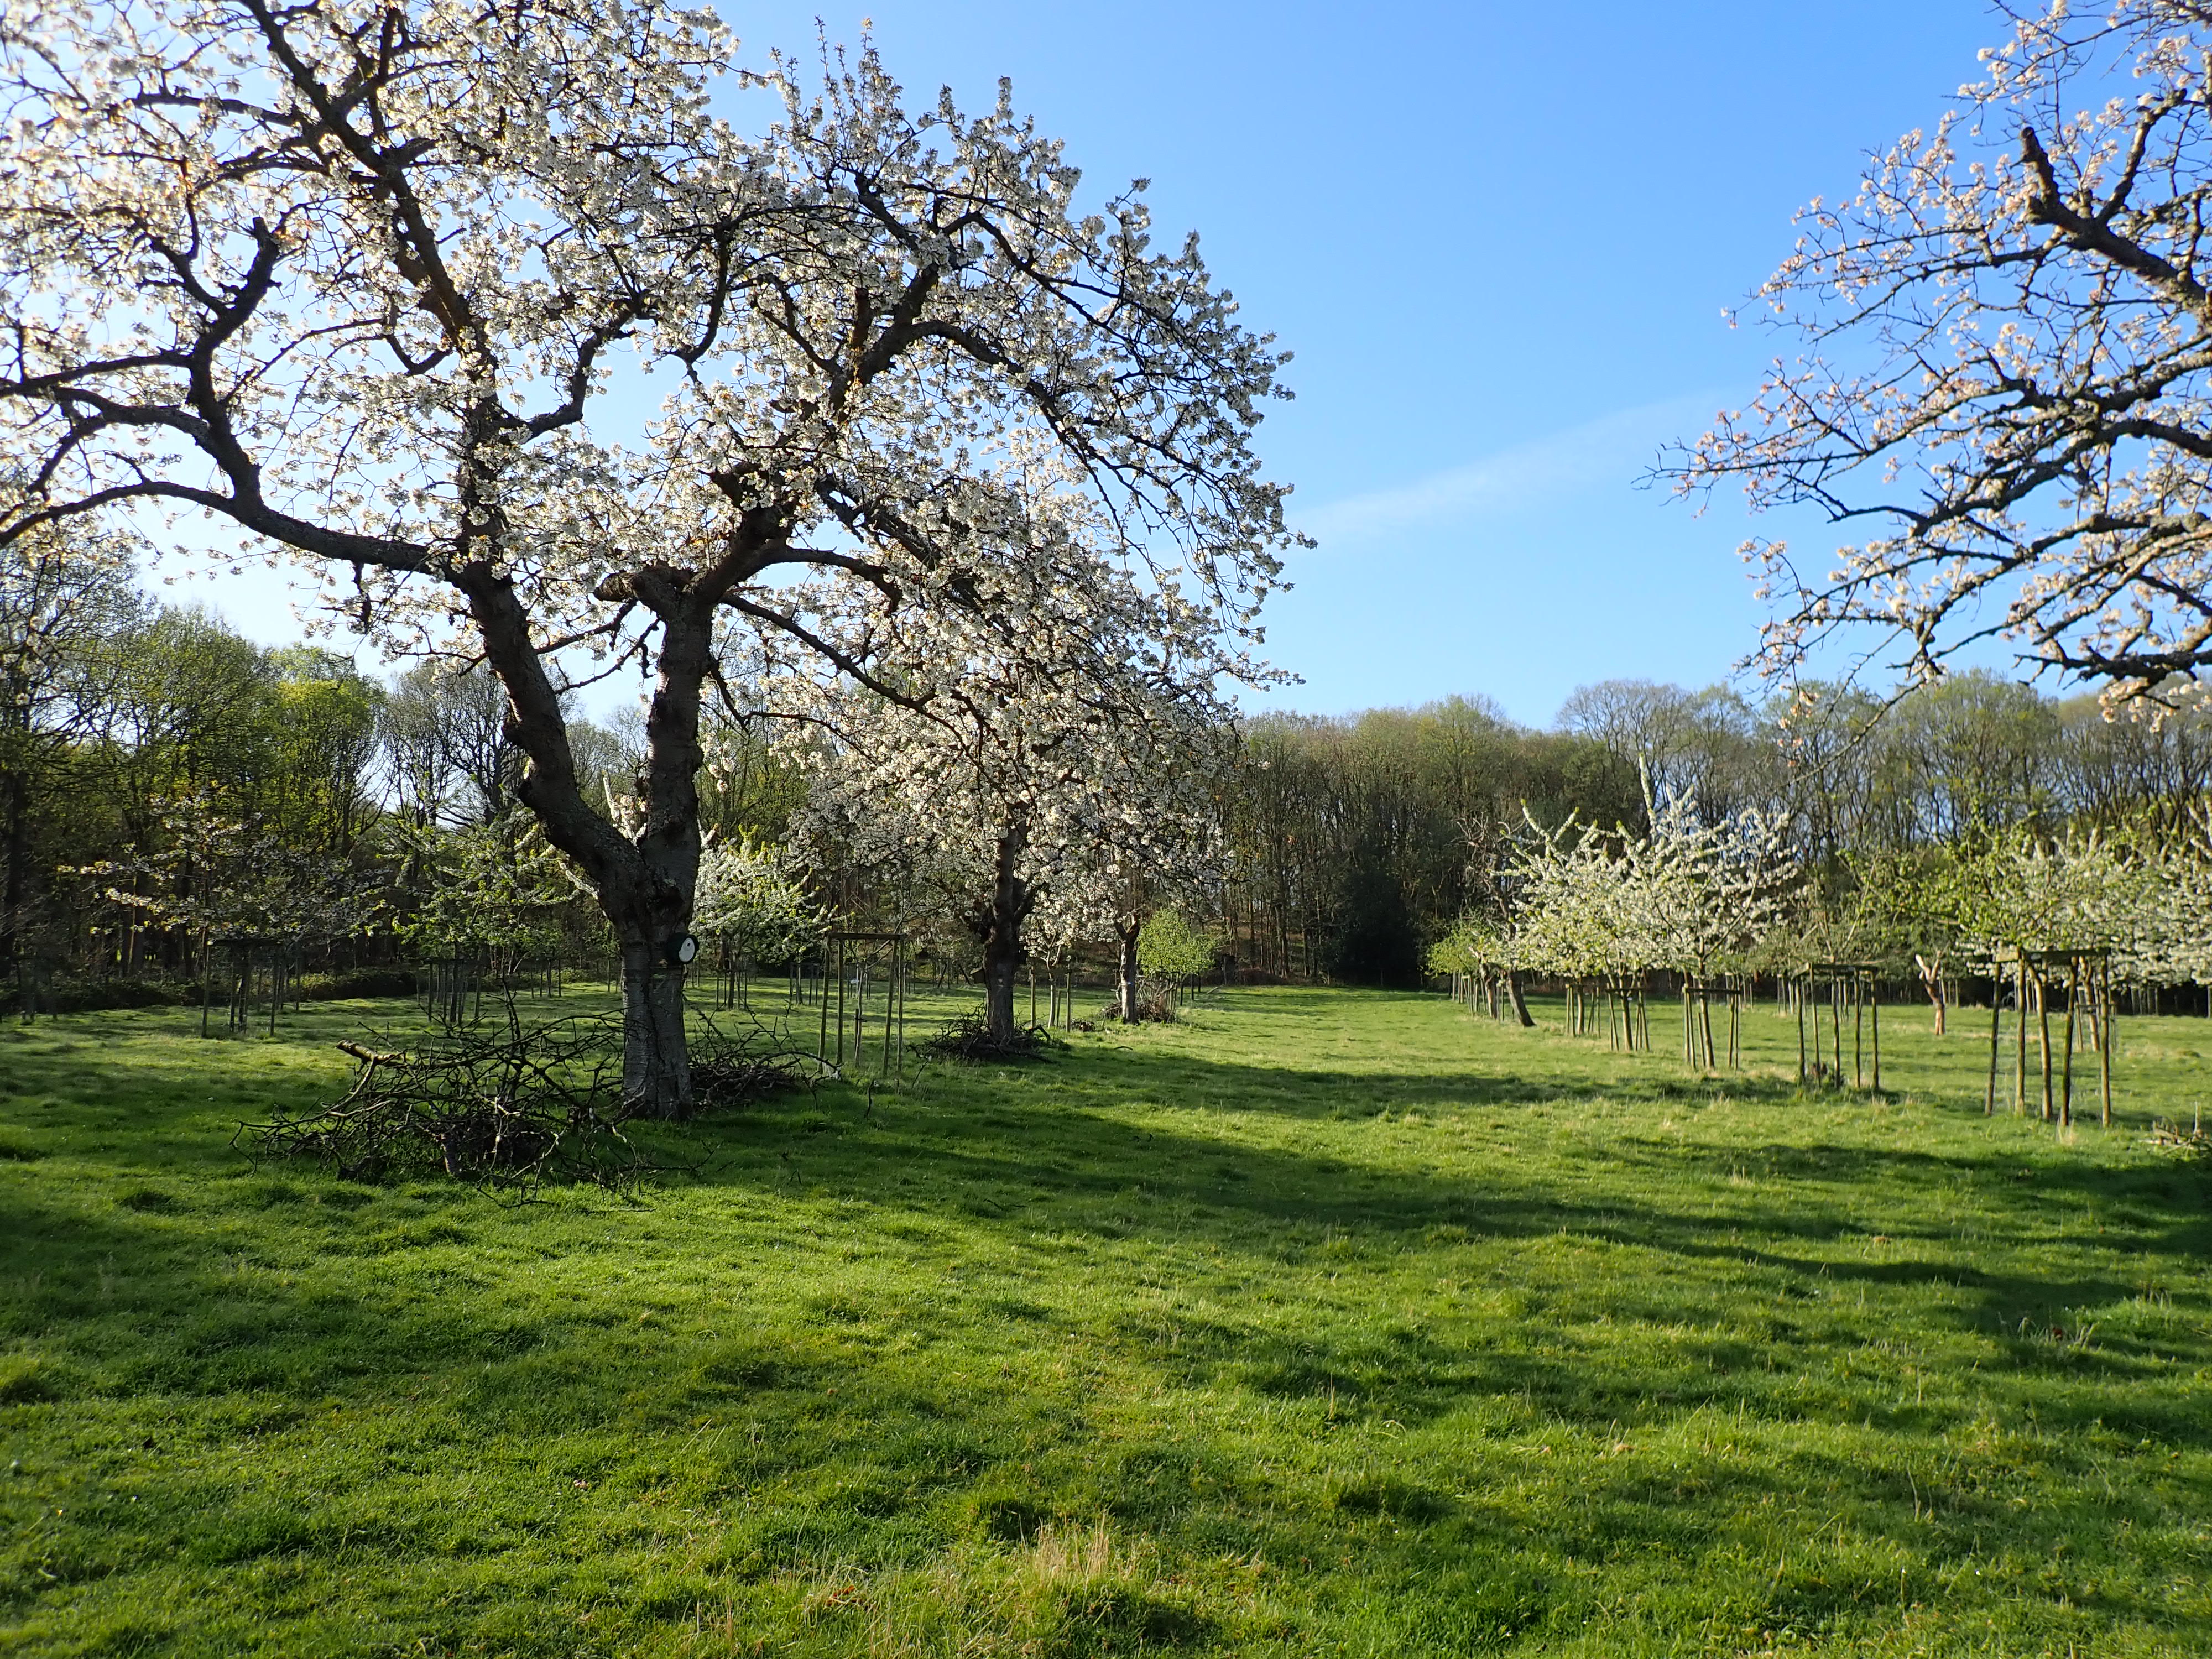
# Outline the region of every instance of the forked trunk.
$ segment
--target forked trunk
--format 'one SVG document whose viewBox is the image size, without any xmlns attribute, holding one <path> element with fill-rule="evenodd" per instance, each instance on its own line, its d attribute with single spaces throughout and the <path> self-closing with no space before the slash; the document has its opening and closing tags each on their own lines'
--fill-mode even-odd
<svg viewBox="0 0 2212 1659">
<path fill-rule="evenodd" d="M 1932 964 L 1917 953 L 1913 960 L 1933 1005 L 1933 1032 L 1939 1037 L 1946 1035 L 1947 1001 L 1940 961 Z"/>
<path fill-rule="evenodd" d="M 993 884 L 989 898 L 973 914 L 972 927 L 982 948 L 987 1036 L 994 1042 L 1010 1042 L 1016 1036 L 1015 990 L 1017 974 L 1027 957 L 1021 931 L 1035 903 L 1035 894 L 1019 872 L 1019 862 L 1026 846 L 1026 829 L 1018 823 L 1002 831 L 996 851 Z"/>
<path fill-rule="evenodd" d="M 488 660 L 508 693 L 503 733 L 529 760 L 514 789 L 556 844 L 582 868 L 620 944 L 623 986 L 622 1102 L 631 1113 L 662 1118 L 687 1116 L 695 1104 L 684 1028 L 684 963 L 701 853 L 696 779 L 705 759 L 699 740 L 700 690 L 713 664 L 714 608 L 737 572 L 687 583 L 675 572 L 656 569 L 636 573 L 599 597 L 641 602 L 659 617 L 663 630 L 657 681 L 647 711 L 645 763 L 639 777 L 639 823 L 622 829 L 586 800 L 559 694 L 549 678 L 512 577 L 480 564 L 462 570 L 454 580 L 469 598 Z"/>
<path fill-rule="evenodd" d="M 1141 920 L 1131 920 L 1116 926 L 1118 951 L 1117 994 L 1118 1018 L 1124 1023 L 1134 1023 L 1139 1017 L 1139 943 L 1142 926 Z"/>
</svg>

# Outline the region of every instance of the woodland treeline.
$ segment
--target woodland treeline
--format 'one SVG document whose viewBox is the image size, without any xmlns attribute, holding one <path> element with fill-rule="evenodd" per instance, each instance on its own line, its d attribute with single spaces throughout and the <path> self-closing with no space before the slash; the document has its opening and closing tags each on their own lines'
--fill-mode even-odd
<svg viewBox="0 0 2212 1659">
<path fill-rule="evenodd" d="M 257 647 L 204 612 L 151 605 L 125 581 L 65 606 L 14 605 L 9 627 L 0 768 L 6 890 L 0 957 L 9 977 L 59 999 L 185 994 L 215 937 L 293 940 L 307 981 L 337 990 L 442 955 L 481 954 L 505 963 L 595 963 L 611 948 L 605 924 L 511 796 L 520 760 L 502 736 L 503 693 L 483 670 L 431 661 L 380 680 L 325 650 Z M 1182 919 L 1213 941 L 1218 968 L 1251 975 L 1397 985 L 1420 983 L 1431 947 L 1497 896 L 1484 890 L 1536 825 L 1646 826 L 1650 799 L 1683 799 L 1714 823 L 1751 811 L 1786 823 L 1814 907 L 1844 905 L 1868 863 L 2006 834 L 2179 836 L 2212 787 L 2212 721 L 2107 720 L 2093 698 L 2059 700 L 1992 677 L 1963 674 L 1911 695 L 1885 714 L 1869 698 L 1841 693 L 1761 707 L 1729 690 L 1610 681 L 1577 690 L 1550 731 L 1518 726 L 1485 702 L 1462 699 L 1340 718 L 1263 714 L 1221 749 L 1217 874 L 1181 888 Z M 702 808 L 714 843 L 753 861 L 721 866 L 788 890 L 784 914 L 908 928 L 942 974 L 972 972 L 974 951 L 956 915 L 915 915 L 916 896 L 842 859 L 835 841 L 787 846 L 810 787 L 806 769 L 762 726 L 723 722 Z M 640 759 L 636 734 L 577 719 L 574 743 L 599 794 L 617 812 Z M 1050 948 L 1057 968 L 1110 963 L 1111 940 L 1076 931 Z M 70 629 L 41 636 L 24 619 L 63 615 Z M 786 953 L 805 929 L 793 926 L 760 953 Z"/>
<path fill-rule="evenodd" d="M 149 605 L 125 582 L 79 568 L 73 576 L 100 589 L 60 604 L 13 580 L 0 586 L 0 969 L 25 989 L 83 998 L 87 981 L 152 987 L 167 979 L 196 980 L 210 936 L 283 939 L 305 970 L 328 977 L 398 964 L 438 945 L 416 931 L 459 849 L 477 840 L 511 853 L 526 838 L 508 793 L 515 761 L 501 737 L 502 696 L 487 676 L 422 665 L 385 682 L 360 673 L 349 658 L 314 647 L 263 648 L 202 611 Z M 573 956 L 593 943 L 564 899 L 549 889 L 532 909 L 541 952 Z M 618 768 L 622 744 L 582 722 L 579 746 L 599 768 Z"/>
<path fill-rule="evenodd" d="M 1487 890 L 1535 826 L 1554 830 L 1572 816 L 1604 830 L 1649 830 L 1648 799 L 1683 799 L 1710 825 L 1751 814 L 1785 823 L 1794 861 L 1808 874 L 1804 903 L 1813 915 L 1846 909 L 1870 866 L 2013 836 L 2050 841 L 2093 833 L 2175 841 L 2212 790 L 2212 720 L 2186 713 L 2158 722 L 2106 718 L 2095 696 L 2058 699 L 1984 673 L 1961 673 L 1911 694 L 1887 710 L 1872 696 L 1833 687 L 1803 686 L 1794 698 L 1758 704 L 1734 691 L 1610 680 L 1576 690 L 1548 732 L 1519 726 L 1485 703 L 1455 699 L 1414 710 L 1376 710 L 1339 719 L 1279 715 L 1254 721 L 1244 736 L 1247 766 L 1229 793 L 1236 857 L 1227 905 L 1240 958 L 1267 971 L 1371 984 L 1417 982 L 1427 948 L 1466 913 L 1495 908 L 1500 896 Z"/>
</svg>

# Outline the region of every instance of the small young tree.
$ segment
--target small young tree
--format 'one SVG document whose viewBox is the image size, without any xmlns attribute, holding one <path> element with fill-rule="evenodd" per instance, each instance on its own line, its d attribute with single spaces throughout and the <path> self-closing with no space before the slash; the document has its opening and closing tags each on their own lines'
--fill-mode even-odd
<svg viewBox="0 0 2212 1659">
<path fill-rule="evenodd" d="M 1652 802 L 1647 809 L 1651 828 L 1645 835 L 1620 836 L 1628 881 L 1656 965 L 1673 969 L 1686 977 L 1705 977 L 1757 945 L 1782 919 L 1801 878 L 1787 821 L 1747 807 L 1715 822 L 1705 823 L 1695 798 L 1686 793 Z"/>
<path fill-rule="evenodd" d="M 421 896 L 399 932 L 416 950 L 433 957 L 484 956 L 494 978 L 507 979 L 528 959 L 551 955 L 559 943 L 558 912 L 573 896 L 572 877 L 535 822 L 512 811 L 487 823 L 469 823 L 454 829 L 411 828 L 401 832 L 417 869 Z"/>
<path fill-rule="evenodd" d="M 1122 810 L 1115 787 L 1122 732 L 1111 733 L 1053 724 L 1030 705 L 991 708 L 977 704 L 965 726 L 945 724 L 902 710 L 878 708 L 845 724 L 846 738 L 823 752 L 801 833 L 817 842 L 836 842 L 865 863 L 905 870 L 913 886 L 931 891 L 957 917 L 981 952 L 987 1036 L 996 1043 L 1015 1037 L 1014 989 L 1021 968 L 1029 959 L 1034 922 L 1063 942 L 1086 930 L 1109 890 L 1101 830 Z"/>
<path fill-rule="evenodd" d="M 1573 817 L 1548 830 L 1532 817 L 1516 862 L 1514 882 L 1522 899 L 1510 951 L 1516 963 L 1570 979 L 1610 978 L 1622 984 L 1664 968 L 1679 973 L 1686 983 L 1757 949 L 1781 918 L 1800 878 L 1784 823 L 1748 809 L 1707 823 L 1687 793 L 1655 799 L 1647 790 L 1648 830 L 1639 834 L 1621 824 L 1607 836 Z"/>
<path fill-rule="evenodd" d="M 1139 965 L 1143 975 L 1160 983 L 1170 1000 L 1199 981 L 1212 964 L 1218 951 L 1218 941 L 1210 932 L 1193 927 L 1179 909 L 1156 910 L 1146 921 L 1138 945 Z"/>
<path fill-rule="evenodd" d="M 230 936 L 301 944 L 368 936 L 392 922 L 385 872 L 368 863 L 341 859 L 274 832 L 265 823 L 230 814 L 204 793 L 170 802 L 163 813 L 157 842 L 122 858 L 74 867 L 69 873 L 96 881 L 105 899 L 137 926 L 177 930 L 195 942 L 204 970 L 210 941 Z"/>
<path fill-rule="evenodd" d="M 1960 908 L 1954 889 L 1960 875 L 1956 852 L 1947 847 L 1907 852 L 1871 850 L 1851 860 L 1851 868 L 1858 886 L 1851 896 L 1852 927 L 1862 953 L 1911 963 L 1930 1000 L 1935 1036 L 1947 1035 L 1948 1006 L 1945 975 L 1946 963 L 1955 963 L 1964 945 L 1958 920 Z"/>
<path fill-rule="evenodd" d="M 1194 908 L 1218 890 L 1228 857 L 1217 785 L 1234 765 L 1238 737 L 1231 713 L 1199 687 L 1176 698 L 1146 698 L 1137 733 L 1147 740 L 1119 766 L 1114 787 L 1118 808 L 1098 823 L 1095 873 L 1081 932 L 1089 936 L 1103 915 L 1116 950 L 1115 1017 L 1130 1023 L 1140 1018 L 1143 937 L 1153 919 L 1170 910 Z"/>
<path fill-rule="evenodd" d="M 1039 624 L 1023 659 L 990 652 L 988 641 L 974 641 L 966 672 L 935 711 L 925 713 L 861 695 L 823 702 L 814 718 L 834 738 L 811 750 L 818 769 L 807 812 L 811 836 L 860 850 L 864 860 L 908 870 L 960 916 L 981 951 L 988 1038 L 1000 1043 L 1014 1036 L 1013 992 L 1033 920 L 1042 919 L 1061 943 L 1094 930 L 1101 915 L 1113 914 L 1124 932 L 1133 895 L 1150 904 L 1186 875 L 1210 833 L 1210 800 L 1204 795 L 1205 763 L 1227 724 L 1210 687 L 1228 665 L 1213 654 L 1169 659 L 1146 651 L 1137 627 L 1147 602 L 1109 557 L 1080 557 L 1071 543 L 1054 560 L 1093 586 L 1092 624 L 1079 630 Z M 1054 648 L 1093 665 L 1083 672 L 1040 672 L 1030 665 Z"/>
</svg>

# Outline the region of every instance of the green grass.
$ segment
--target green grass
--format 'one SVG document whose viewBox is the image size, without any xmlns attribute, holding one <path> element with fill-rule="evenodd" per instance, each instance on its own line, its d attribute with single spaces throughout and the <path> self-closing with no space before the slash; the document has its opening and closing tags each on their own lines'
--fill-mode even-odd
<svg viewBox="0 0 2212 1659">
<path fill-rule="evenodd" d="M 508 1206 L 439 1183 L 349 1186 L 301 1167 L 255 1167 L 228 1145 L 240 1119 L 331 1096 L 347 1073 L 331 1045 L 375 1010 L 317 1009 L 271 1041 L 199 1042 L 194 1012 L 87 1015 L 0 1033 L 0 1647 L 43 1654 L 1451 1654 L 2201 1655 L 2212 1650 L 2212 1334 L 2204 1170 L 2144 1144 L 2150 1115 L 2188 1116 L 2212 1030 L 2201 1021 L 2127 1021 L 2115 1130 L 1982 1115 L 1978 1037 L 1928 1038 L 1925 1012 L 1893 1010 L 1885 1029 L 1886 1099 L 1801 1094 L 1778 1078 L 1795 1028 L 1754 1012 L 1754 1073 L 1714 1079 L 1594 1043 L 1472 1019 L 1438 998 L 1285 990 L 1237 993 L 1180 1027 L 1078 1036 L 1066 1059 L 1030 1069 L 945 1069 L 874 1106 L 842 1088 L 687 1133 L 698 1167 L 627 1206 L 586 1190 Z"/>
</svg>

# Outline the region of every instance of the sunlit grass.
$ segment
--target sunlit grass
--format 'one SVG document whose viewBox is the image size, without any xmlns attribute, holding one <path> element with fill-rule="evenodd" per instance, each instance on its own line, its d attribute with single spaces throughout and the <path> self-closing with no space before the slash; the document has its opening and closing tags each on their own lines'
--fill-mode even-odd
<svg viewBox="0 0 2212 1659">
<path fill-rule="evenodd" d="M 250 1162 L 229 1146 L 239 1121 L 331 1096 L 348 1073 L 331 1042 L 389 1007 L 315 1010 L 270 1041 L 199 1042 L 196 1012 L 94 1015 L 0 1030 L 0 1644 L 40 1653 L 995 1654 L 2203 1654 L 2212 1640 L 2212 1332 L 2203 1170 L 2144 1145 L 2150 1117 L 2189 1117 L 2212 1029 L 2201 1021 L 2125 1021 L 2115 1129 L 1982 1115 L 1987 1016 L 1938 1044 L 1921 1009 L 1886 1014 L 1883 1098 L 1796 1091 L 1793 1025 L 1754 1010 L 1750 1073 L 1699 1079 L 1669 1055 L 1671 1011 L 1654 1006 L 1655 1055 L 1620 1056 L 1594 1042 L 1492 1024 L 1431 996 L 1239 991 L 1180 1026 L 1076 1034 L 1066 1059 L 1028 1069 L 928 1067 L 901 1093 L 830 1086 L 670 1143 L 697 1170 L 663 1179 L 635 1207 L 574 1189 L 511 1206 L 428 1182 L 374 1188 Z"/>
</svg>

